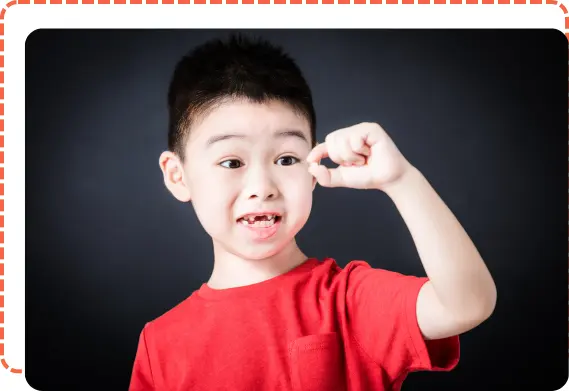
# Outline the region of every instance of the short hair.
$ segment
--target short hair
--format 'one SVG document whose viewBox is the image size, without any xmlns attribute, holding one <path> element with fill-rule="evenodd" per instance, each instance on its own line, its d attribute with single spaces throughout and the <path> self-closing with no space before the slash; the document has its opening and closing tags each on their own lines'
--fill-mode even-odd
<svg viewBox="0 0 569 391">
<path fill-rule="evenodd" d="M 239 35 L 232 35 L 226 40 L 216 39 L 205 42 L 182 57 L 175 67 L 168 91 L 169 124 L 168 137 L 168 148 L 183 160 L 185 145 L 192 125 L 196 119 L 227 99 L 246 99 L 255 103 L 264 103 L 275 100 L 290 105 L 292 109 L 305 116 L 309 123 L 313 147 L 316 143 L 315 131 L 316 127 L 316 118 L 309 86 L 296 62 L 280 47 L 259 38 L 254 39 Z"/>
</svg>

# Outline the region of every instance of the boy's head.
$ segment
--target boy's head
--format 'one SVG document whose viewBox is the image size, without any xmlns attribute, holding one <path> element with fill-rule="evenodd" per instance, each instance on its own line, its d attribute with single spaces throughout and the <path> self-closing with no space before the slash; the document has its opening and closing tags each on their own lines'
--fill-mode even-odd
<svg viewBox="0 0 569 391">
<path fill-rule="evenodd" d="M 309 87 L 296 63 L 280 48 L 260 39 L 253 40 L 240 36 L 231 36 L 227 41 L 215 40 L 207 42 L 196 48 L 178 62 L 172 78 L 168 93 L 169 122 L 168 139 L 168 148 L 184 160 L 186 143 L 193 124 L 224 101 L 241 98 L 253 103 L 266 103 L 273 100 L 277 100 L 288 105 L 308 120 L 310 128 L 311 142 L 315 142 L 316 119 Z"/>
<path fill-rule="evenodd" d="M 310 89 L 300 70 L 293 60 L 279 48 L 261 40 L 249 40 L 243 37 L 231 37 L 226 41 L 216 40 L 205 43 L 181 59 L 175 69 L 168 93 L 169 119 L 168 150 L 161 155 L 160 162 L 166 186 L 178 200 L 185 202 L 191 201 L 203 227 L 213 239 L 216 250 L 226 251 L 247 259 L 261 259 L 274 255 L 293 242 L 294 237 L 305 223 L 310 212 L 315 179 L 308 173 L 305 159 L 315 142 L 315 116 Z"/>
</svg>

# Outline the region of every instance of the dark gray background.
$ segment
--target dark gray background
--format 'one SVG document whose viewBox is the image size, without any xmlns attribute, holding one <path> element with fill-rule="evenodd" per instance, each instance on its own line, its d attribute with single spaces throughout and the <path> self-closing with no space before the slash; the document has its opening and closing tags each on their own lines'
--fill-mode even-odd
<svg viewBox="0 0 569 391">
<path fill-rule="evenodd" d="M 496 312 L 489 321 L 461 337 L 461 364 L 451 373 L 419 373 L 410 375 L 402 390 L 498 390 L 528 386 L 533 390 L 558 390 L 567 379 L 567 166 L 567 39 L 556 30 L 431 30 L 255 31 L 283 46 L 298 60 L 312 88 L 317 112 L 319 141 L 335 129 L 364 121 L 376 121 L 384 126 L 405 155 L 426 175 L 474 240 L 494 276 L 499 292 Z M 26 41 L 26 378 L 33 387 L 42 391 L 83 390 L 127 390 L 138 339 L 143 323 L 160 315 L 184 299 L 209 277 L 212 267 L 212 244 L 199 224 L 191 206 L 179 203 L 165 190 L 157 156 L 166 146 L 167 122 L 166 94 L 173 67 L 181 55 L 207 38 L 223 35 L 228 31 L 84 30 L 37 30 Z M 342 266 L 352 259 L 363 259 L 375 266 L 422 276 L 424 272 L 410 236 L 394 206 L 384 194 L 346 189 L 316 188 L 313 214 L 297 240 L 309 256 L 335 257 Z"/>
</svg>

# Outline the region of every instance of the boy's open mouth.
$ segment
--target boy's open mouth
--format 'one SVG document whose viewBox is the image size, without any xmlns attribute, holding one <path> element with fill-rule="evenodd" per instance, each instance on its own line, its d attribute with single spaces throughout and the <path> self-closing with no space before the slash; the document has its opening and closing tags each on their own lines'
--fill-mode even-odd
<svg viewBox="0 0 569 391">
<path fill-rule="evenodd" d="M 258 215 L 254 214 L 250 214 L 238 219 L 237 222 L 246 226 L 253 228 L 267 228 L 272 226 L 280 220 L 281 216 L 277 214 L 260 214 Z"/>
</svg>

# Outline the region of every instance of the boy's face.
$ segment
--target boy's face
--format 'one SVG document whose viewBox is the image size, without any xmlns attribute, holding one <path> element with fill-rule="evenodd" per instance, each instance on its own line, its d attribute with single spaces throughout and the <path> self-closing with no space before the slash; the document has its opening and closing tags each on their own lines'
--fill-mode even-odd
<svg viewBox="0 0 569 391">
<path fill-rule="evenodd" d="M 186 159 L 183 165 L 176 160 L 161 159 L 167 186 L 180 201 L 191 200 L 201 224 L 214 241 L 214 246 L 246 259 L 263 259 L 276 254 L 291 242 L 306 222 L 310 213 L 315 179 L 309 174 L 305 160 L 311 149 L 311 139 L 308 121 L 285 104 L 277 101 L 261 104 L 244 101 L 229 101 L 212 110 L 192 127 L 186 149 Z"/>
</svg>

